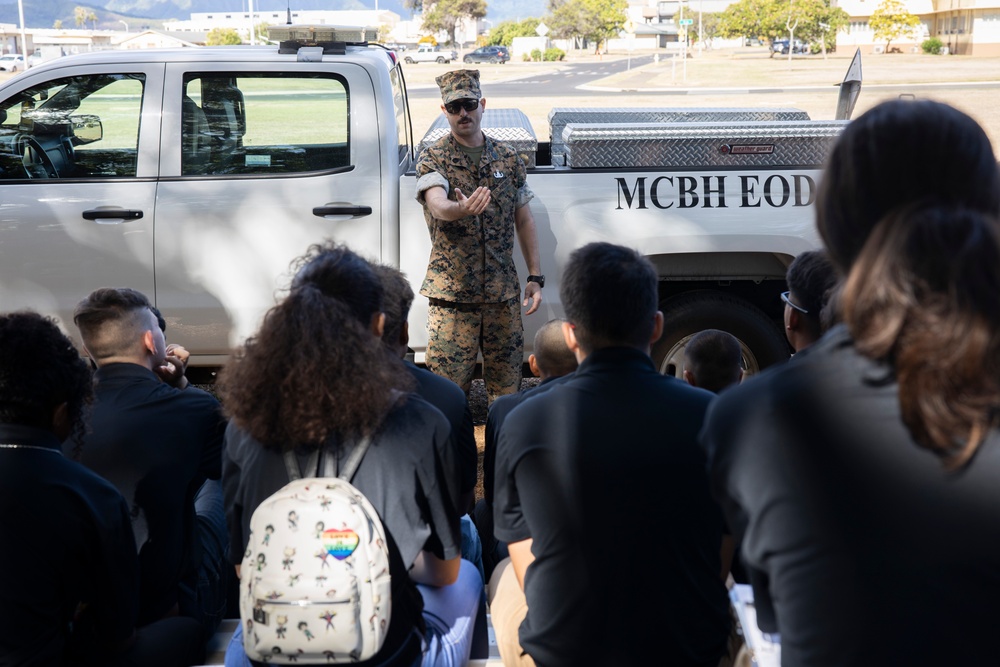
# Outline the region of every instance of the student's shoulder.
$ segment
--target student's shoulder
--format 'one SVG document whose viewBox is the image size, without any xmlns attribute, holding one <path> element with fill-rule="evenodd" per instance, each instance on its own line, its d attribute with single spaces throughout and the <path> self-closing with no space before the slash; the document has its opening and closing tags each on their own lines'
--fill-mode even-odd
<svg viewBox="0 0 1000 667">
<path fill-rule="evenodd" d="M 408 363 L 407 367 L 411 374 L 418 383 L 420 396 L 431 397 L 456 403 L 463 403 L 467 400 L 465 394 L 459 386 L 452 381 L 417 365 Z"/>
</svg>

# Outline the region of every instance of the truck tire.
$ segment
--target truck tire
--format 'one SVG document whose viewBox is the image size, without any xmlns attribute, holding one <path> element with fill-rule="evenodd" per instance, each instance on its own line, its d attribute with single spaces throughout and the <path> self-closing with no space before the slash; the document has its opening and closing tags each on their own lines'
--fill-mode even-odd
<svg viewBox="0 0 1000 667">
<path fill-rule="evenodd" d="M 437 56 L 436 62 L 440 64 L 444 64 L 448 62 L 444 57 L 439 56 L 438 58 Z"/>
<path fill-rule="evenodd" d="M 473 63 L 473 58 L 468 55 L 463 58 L 464 63 L 470 64 Z"/>
<path fill-rule="evenodd" d="M 695 334 L 706 329 L 718 329 L 732 334 L 740 341 L 743 351 L 745 374 L 751 375 L 790 356 L 791 349 L 782 329 L 761 310 L 749 302 L 729 295 L 707 290 L 701 290 L 684 294 L 668 299 L 659 305 L 664 315 L 664 334 L 653 346 L 652 357 L 658 371 L 681 378 L 683 370 L 683 351 L 686 344 Z"/>
<path fill-rule="evenodd" d="M 415 64 L 415 61 L 410 57 L 405 57 L 403 61 L 407 64 Z"/>
<path fill-rule="evenodd" d="M 499 62 L 497 57 L 491 57 L 488 61 L 492 64 L 496 64 Z"/>
</svg>

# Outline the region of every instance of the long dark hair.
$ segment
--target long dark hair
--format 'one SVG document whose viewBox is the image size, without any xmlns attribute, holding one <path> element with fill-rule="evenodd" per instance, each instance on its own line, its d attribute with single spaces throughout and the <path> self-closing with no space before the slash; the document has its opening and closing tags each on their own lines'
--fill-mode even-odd
<svg viewBox="0 0 1000 667">
<path fill-rule="evenodd" d="M 392 357 L 371 330 L 373 318 L 381 313 L 382 285 L 368 262 L 343 245 L 329 244 L 312 246 L 297 262 L 299 267 L 287 297 L 269 311 L 256 335 L 250 338 L 222 372 L 218 387 L 227 412 L 233 421 L 270 449 L 319 446 L 331 439 L 339 442 L 373 434 L 393 407 L 413 384 L 401 360 Z"/>
<path fill-rule="evenodd" d="M 990 430 L 1000 425 L 1000 225 L 996 219 L 973 211 L 941 207 L 928 208 L 918 204 L 890 214 L 876 226 L 847 277 L 841 297 L 844 318 L 859 350 L 868 357 L 890 361 L 897 376 L 902 417 L 917 443 L 938 453 L 949 468 L 957 468 L 969 461 Z"/>
<path fill-rule="evenodd" d="M 983 129 L 969 116 L 948 105 L 928 100 L 893 100 L 877 105 L 850 123 L 833 148 L 824 171 L 817 198 L 817 226 L 832 260 L 842 275 L 846 275 L 876 224 L 892 211 L 902 206 L 929 199 L 946 206 L 961 207 L 994 215 L 1000 214 L 1000 173 L 992 146 Z"/>
</svg>

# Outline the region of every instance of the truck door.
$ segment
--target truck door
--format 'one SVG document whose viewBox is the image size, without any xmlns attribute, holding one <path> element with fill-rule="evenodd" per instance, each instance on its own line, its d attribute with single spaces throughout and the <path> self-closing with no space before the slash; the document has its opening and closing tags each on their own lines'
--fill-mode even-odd
<svg viewBox="0 0 1000 667">
<path fill-rule="evenodd" d="M 95 288 L 109 286 L 131 287 L 153 297 L 153 234 L 162 65 L 80 65 L 22 73 L 0 91 L 0 311 L 29 308 L 58 318 L 67 334 L 76 335 L 71 316 L 75 305 Z"/>
<path fill-rule="evenodd" d="M 381 162 L 373 87 L 367 74 L 358 64 L 302 63 L 286 60 L 280 63 L 189 63 L 168 65 L 164 100 L 175 113 L 164 115 L 160 180 L 157 192 L 156 303 L 169 322 L 168 339 L 198 352 L 195 364 L 208 365 L 224 361 L 223 356 L 256 330 L 261 318 L 287 287 L 292 275 L 291 262 L 311 245 L 331 238 L 368 257 L 380 258 Z"/>
</svg>

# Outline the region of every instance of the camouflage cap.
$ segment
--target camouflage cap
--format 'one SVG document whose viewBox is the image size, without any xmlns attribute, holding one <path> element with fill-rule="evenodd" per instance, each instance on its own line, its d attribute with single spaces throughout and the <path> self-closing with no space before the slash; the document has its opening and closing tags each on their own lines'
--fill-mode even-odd
<svg viewBox="0 0 1000 667">
<path fill-rule="evenodd" d="M 479 78 L 479 70 L 467 70 L 454 70 L 441 75 L 435 79 L 440 88 L 443 102 L 446 104 L 459 99 L 481 99 L 481 93 Z"/>
</svg>

